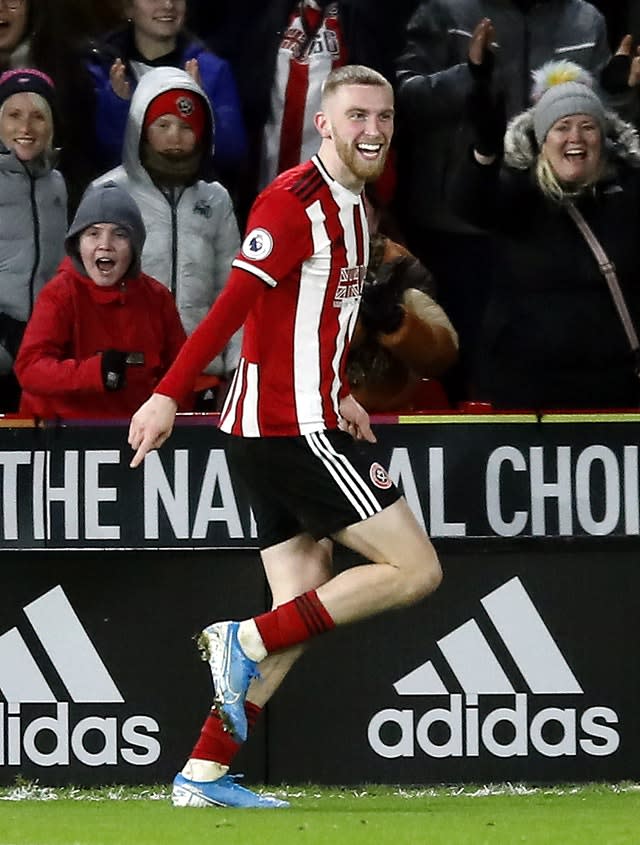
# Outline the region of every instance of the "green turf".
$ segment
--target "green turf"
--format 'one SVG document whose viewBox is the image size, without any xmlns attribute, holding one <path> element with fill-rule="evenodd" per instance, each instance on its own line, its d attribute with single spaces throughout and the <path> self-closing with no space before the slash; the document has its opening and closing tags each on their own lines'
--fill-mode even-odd
<svg viewBox="0 0 640 845">
<path fill-rule="evenodd" d="M 533 845 L 635 845 L 640 842 L 640 784 L 629 784 L 552 787 L 497 786 L 426 789 L 372 786 L 359 788 L 330 789 L 310 786 L 275 790 L 276 795 L 290 799 L 292 808 L 281 810 L 175 809 L 169 804 L 167 788 L 153 788 L 85 790 L 52 790 L 27 784 L 0 790 L 0 845 L 178 845 L 214 843 L 220 845 L 376 845 Z"/>
</svg>

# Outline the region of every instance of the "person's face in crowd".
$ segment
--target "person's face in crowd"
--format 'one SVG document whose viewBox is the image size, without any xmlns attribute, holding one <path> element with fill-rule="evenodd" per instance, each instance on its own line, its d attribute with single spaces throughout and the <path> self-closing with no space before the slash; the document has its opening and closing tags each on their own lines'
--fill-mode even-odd
<svg viewBox="0 0 640 845">
<path fill-rule="evenodd" d="M 5 101 L 0 112 L 0 137 L 5 146 L 14 152 L 21 161 L 27 162 L 32 160 L 42 153 L 48 146 L 52 136 L 52 127 L 50 118 L 45 109 L 38 104 L 38 99 L 33 94 L 25 92 L 14 94 Z"/>
<path fill-rule="evenodd" d="M 25 36 L 29 9 L 29 0 L 0 0 L 0 52 L 12 52 Z"/>
<path fill-rule="evenodd" d="M 332 143 L 335 153 L 334 162 L 324 162 L 336 179 L 348 188 L 359 191 L 365 182 L 375 181 L 382 173 L 393 133 L 394 121 L 393 92 L 385 86 L 354 84 L 346 84 L 331 93 L 325 102 L 324 111 L 317 116 L 317 126 L 324 140 Z"/>
<path fill-rule="evenodd" d="M 87 274 L 95 284 L 101 287 L 106 287 L 116 284 L 127 272 L 131 264 L 133 256 L 129 233 L 124 227 L 110 223 L 95 223 L 83 230 L 79 237 L 79 251 L 81 260 Z"/>
<path fill-rule="evenodd" d="M 602 147 L 602 134 L 598 122 L 591 116 L 584 114 L 577 114 L 561 118 L 552 125 L 543 144 L 542 151 L 559 181 L 568 184 L 588 184 L 596 179 L 600 168 Z"/>
<path fill-rule="evenodd" d="M 168 157 L 182 158 L 193 153 L 197 142 L 195 133 L 187 122 L 172 114 L 166 114 L 159 117 L 149 125 L 146 131 L 146 139 L 149 145 L 155 152 Z"/>
<path fill-rule="evenodd" d="M 141 35 L 145 40 L 162 42 L 175 39 L 184 25 L 186 10 L 186 0 L 129 0 L 129 16 L 132 21 L 137 34 Z"/>
</svg>

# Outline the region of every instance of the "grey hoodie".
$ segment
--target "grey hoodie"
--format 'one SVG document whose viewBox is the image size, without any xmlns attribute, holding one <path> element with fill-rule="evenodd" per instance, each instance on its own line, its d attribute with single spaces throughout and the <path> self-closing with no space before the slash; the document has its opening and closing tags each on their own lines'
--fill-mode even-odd
<svg viewBox="0 0 640 845">
<path fill-rule="evenodd" d="M 138 203 L 146 228 L 147 236 L 141 258 L 142 270 L 160 281 L 172 291 L 185 331 L 190 335 L 204 317 L 223 288 L 240 245 L 240 236 L 231 200 L 227 191 L 220 183 L 198 180 L 194 184 L 165 193 L 155 185 L 140 161 L 140 143 L 145 113 L 151 101 L 159 94 L 177 87 L 190 90 L 207 100 L 202 90 L 189 74 L 174 67 L 161 67 L 148 72 L 140 80 L 132 96 L 123 149 L 123 165 L 103 175 L 94 184 L 113 181 L 124 188 Z M 208 374 L 225 375 L 235 370 L 239 359 L 242 331 L 234 335 L 225 349 L 206 369 Z M 209 134 L 213 134 L 213 119 L 209 108 Z"/>
<path fill-rule="evenodd" d="M 140 259 L 146 236 L 145 227 L 138 206 L 130 195 L 114 182 L 106 182 L 99 185 L 92 185 L 85 191 L 69 229 L 65 241 L 65 250 L 74 260 L 81 272 L 86 272 L 79 257 L 78 236 L 88 227 L 97 223 L 109 223 L 124 227 L 129 233 L 133 258 L 129 272 L 135 276 L 140 270 Z"/>
</svg>

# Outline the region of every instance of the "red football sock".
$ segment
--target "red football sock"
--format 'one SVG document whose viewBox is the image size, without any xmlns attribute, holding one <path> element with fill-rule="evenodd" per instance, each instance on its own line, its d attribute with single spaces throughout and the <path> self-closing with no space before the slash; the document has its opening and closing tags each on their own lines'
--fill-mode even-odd
<svg viewBox="0 0 640 845">
<path fill-rule="evenodd" d="M 204 723 L 199 737 L 191 753 L 190 758 L 214 761 L 222 765 L 229 766 L 241 747 L 241 743 L 236 740 L 224 727 L 221 719 L 215 710 L 211 710 Z M 245 701 L 245 712 L 247 716 L 248 730 L 252 730 L 263 708 L 249 701 Z"/>
<path fill-rule="evenodd" d="M 315 590 L 311 590 L 285 603 L 266 613 L 254 618 L 258 630 L 268 653 L 275 652 L 300 643 L 334 628 L 335 623 L 318 597 Z"/>
</svg>

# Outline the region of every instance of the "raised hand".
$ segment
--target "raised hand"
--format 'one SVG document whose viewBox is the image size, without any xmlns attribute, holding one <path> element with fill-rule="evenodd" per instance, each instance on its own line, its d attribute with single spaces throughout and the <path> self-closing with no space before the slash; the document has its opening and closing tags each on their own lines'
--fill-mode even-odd
<svg viewBox="0 0 640 845">
<path fill-rule="evenodd" d="M 196 58 L 192 58 L 185 63 L 184 69 L 193 79 L 196 83 L 202 87 L 201 75 L 200 74 L 198 61 Z"/>
<path fill-rule="evenodd" d="M 630 88 L 640 85 L 640 45 L 634 49 L 632 34 L 627 34 L 622 39 L 616 52 L 604 68 L 601 75 L 601 85 L 609 94 L 617 94 L 624 93 Z"/>
<path fill-rule="evenodd" d="M 126 66 L 119 57 L 114 62 L 110 69 L 110 80 L 112 88 L 118 97 L 125 100 L 130 100 L 132 95 L 131 86 L 126 76 Z"/>
<path fill-rule="evenodd" d="M 476 26 L 471 37 L 468 54 L 468 65 L 473 77 L 477 79 L 489 79 L 492 73 L 494 64 L 494 54 L 491 48 L 494 44 L 496 35 L 492 21 L 488 18 L 483 18 Z"/>
</svg>

